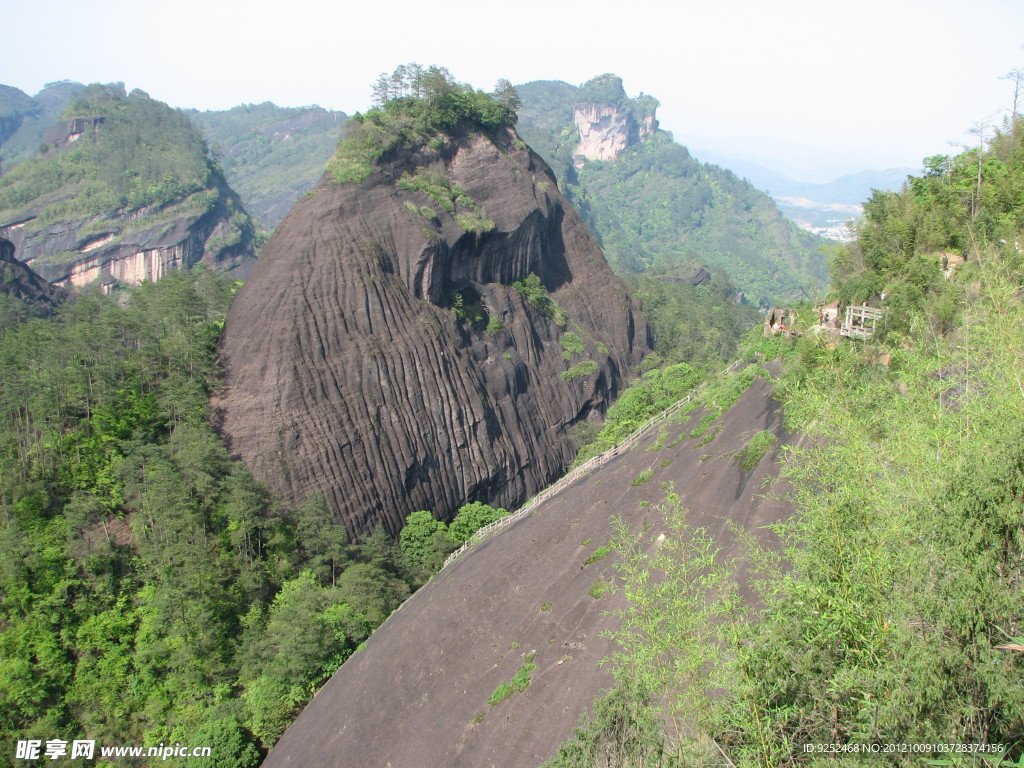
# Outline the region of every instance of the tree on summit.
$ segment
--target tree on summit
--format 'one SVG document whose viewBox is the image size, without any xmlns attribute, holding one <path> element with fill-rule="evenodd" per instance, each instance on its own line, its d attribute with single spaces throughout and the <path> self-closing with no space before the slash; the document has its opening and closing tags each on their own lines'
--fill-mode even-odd
<svg viewBox="0 0 1024 768">
<path fill-rule="evenodd" d="M 512 112 L 517 112 L 522 105 L 522 100 L 515 88 L 507 78 L 499 78 L 495 85 L 495 90 L 492 96 L 493 98 Z"/>
</svg>

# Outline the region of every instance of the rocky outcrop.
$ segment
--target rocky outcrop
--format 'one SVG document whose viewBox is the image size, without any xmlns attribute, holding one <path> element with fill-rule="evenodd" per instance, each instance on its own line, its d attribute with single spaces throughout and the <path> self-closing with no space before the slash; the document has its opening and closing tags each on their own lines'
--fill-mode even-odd
<svg viewBox="0 0 1024 768">
<path fill-rule="evenodd" d="M 165 214 L 158 207 L 128 211 L 117 211 L 92 217 L 64 220 L 39 226 L 32 210 L 11 223 L 0 222 L 0 235 L 13 241 L 24 262 L 45 279 L 62 287 L 75 288 L 95 284 L 107 292 L 121 285 L 136 285 L 146 280 L 155 280 L 172 270 L 189 267 L 200 262 L 244 280 L 254 260 L 251 233 L 237 223 L 241 204 L 231 190 L 222 183 L 214 199 L 208 190 L 192 196 L 199 205 L 180 204 Z"/>
<path fill-rule="evenodd" d="M 58 304 L 66 298 L 66 292 L 43 279 L 15 257 L 15 245 L 7 239 L 0 238 L 0 294 L 17 300 L 25 305 L 35 314 L 48 314 Z"/>
<path fill-rule="evenodd" d="M 574 107 L 574 118 L 580 137 L 580 141 L 574 154 L 579 165 L 579 158 L 603 161 L 614 161 L 623 150 L 639 142 L 639 130 L 629 111 L 617 105 L 589 104 L 579 104 Z"/>
<path fill-rule="evenodd" d="M 98 129 L 105 119 L 102 115 L 88 117 L 78 117 L 60 121 L 55 125 L 44 135 L 43 142 L 59 148 L 65 148 L 76 141 L 87 131 Z"/>
<path fill-rule="evenodd" d="M 580 139 L 574 154 L 575 165 L 580 168 L 586 160 L 613 161 L 627 148 L 636 144 L 657 131 L 658 123 L 653 112 L 637 120 L 628 104 L 581 103 L 574 105 L 574 118 Z"/>
<path fill-rule="evenodd" d="M 225 325 L 221 348 L 227 383 L 216 404 L 233 451 L 279 494 L 294 502 L 321 492 L 336 516 L 357 536 L 382 525 L 395 534 L 409 513 L 425 508 L 444 518 L 471 499 L 511 508 L 544 486 L 571 464 L 575 447 L 568 428 L 598 415 L 615 396 L 649 346 L 647 326 L 581 220 L 560 194 L 550 169 L 507 128 L 488 138 L 476 132 L 433 142 L 437 149 L 408 150 L 375 168 L 366 182 L 339 184 L 328 174 L 284 219 L 234 302 Z M 450 189 L 458 200 L 476 207 L 475 218 L 450 214 L 438 189 Z M 397 183 L 404 174 L 429 173 L 434 180 L 432 196 Z M 532 303 L 510 283 L 538 275 Z"/>
</svg>

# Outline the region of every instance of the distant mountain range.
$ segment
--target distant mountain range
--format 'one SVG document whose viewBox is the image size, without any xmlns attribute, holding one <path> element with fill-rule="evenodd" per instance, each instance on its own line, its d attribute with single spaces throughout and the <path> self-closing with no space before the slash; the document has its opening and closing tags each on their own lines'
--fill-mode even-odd
<svg viewBox="0 0 1024 768">
<path fill-rule="evenodd" d="M 833 239 L 843 239 L 845 221 L 860 216 L 862 203 L 869 198 L 873 189 L 897 191 L 910 174 L 917 173 L 919 169 L 908 168 L 870 169 L 842 176 L 826 183 L 799 181 L 751 161 L 710 150 L 693 149 L 694 154 L 704 161 L 728 168 L 774 198 L 783 214 L 803 228 Z"/>
<path fill-rule="evenodd" d="M 248 210 L 269 230 L 275 229 L 293 204 L 314 185 L 321 175 L 337 144 L 341 126 L 348 117 L 345 113 L 314 106 L 292 108 L 267 103 L 242 105 L 229 110 L 200 112 L 192 109 L 186 112 L 200 128 L 222 166 L 228 180 L 244 201 Z"/>
<path fill-rule="evenodd" d="M 858 215 L 872 188 L 891 189 L 899 187 L 910 169 L 866 171 L 823 184 L 802 183 L 746 160 L 709 152 L 696 157 L 657 127 L 657 100 L 650 96 L 627 98 L 619 77 L 604 74 L 580 88 L 560 81 L 541 81 L 518 86 L 523 103 L 518 115 L 521 136 L 551 164 L 568 194 L 599 238 L 610 263 L 622 274 L 650 271 L 686 279 L 703 266 L 718 267 L 755 305 L 801 295 L 810 284 L 824 279 L 823 258 L 815 253 L 822 243 L 800 229 L 841 240 L 845 221 Z M 268 231 L 273 230 L 296 201 L 312 188 L 331 157 L 348 115 L 316 106 L 289 108 L 267 102 L 218 111 L 183 110 L 200 129 L 212 161 L 223 169 L 223 176 L 248 212 Z M 78 82 L 53 82 L 33 98 L 10 86 L 0 86 L 0 172 L 6 173 L 0 188 L 8 186 L 7 225 L 36 214 L 25 204 L 36 195 L 23 188 L 13 197 L 11 170 L 27 159 L 39 164 L 48 133 L 87 88 Z M 94 237 L 60 245 L 62 263 L 72 263 L 73 252 L 100 241 Z M 21 258 L 33 258 L 16 229 L 12 231 Z M 51 270 L 50 279 L 70 281 L 70 275 Z M 93 263 L 75 266 L 85 280 Z M 136 248 L 140 252 L 157 247 L 147 240 Z M 104 228 L 93 221 L 89 230 Z M 64 194 L 54 187 L 50 196 Z"/>
<path fill-rule="evenodd" d="M 15 257 L 47 280 L 65 287 L 99 286 L 105 291 L 156 279 L 167 272 L 200 262 L 243 278 L 254 260 L 259 234 L 244 205 L 208 154 L 207 143 L 196 126 L 186 115 L 136 89 L 126 94 L 123 83 L 84 86 L 64 81 L 50 86 L 33 98 L 9 86 L 0 90 L 0 153 L 5 169 L 0 178 L 0 236 L 10 241 Z"/>
</svg>

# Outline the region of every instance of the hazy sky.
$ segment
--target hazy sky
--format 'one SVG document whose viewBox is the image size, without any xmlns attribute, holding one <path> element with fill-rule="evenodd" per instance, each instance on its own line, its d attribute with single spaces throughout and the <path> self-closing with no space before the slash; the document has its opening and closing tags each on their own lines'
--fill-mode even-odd
<svg viewBox="0 0 1024 768">
<path fill-rule="evenodd" d="M 1011 107 L 1012 87 L 999 77 L 1024 66 L 1024 2 L 1020 0 L 731 0 L 611 2 L 415 0 L 179 0 L 175 3 L 149 0 L 0 0 L 4 31 L 0 81 L 34 94 L 49 81 L 124 82 L 174 106 L 216 109 L 269 100 L 284 106 L 315 104 L 351 112 L 368 108 L 371 84 L 379 74 L 407 61 L 447 66 L 457 78 L 489 91 L 499 76 L 516 83 L 557 78 L 577 85 L 604 71 L 619 73 L 629 94 L 651 93 L 661 101 L 660 123 L 686 146 L 749 158 L 803 180 L 823 180 L 860 167 L 918 166 L 924 156 L 955 151 L 949 144 L 970 142 L 970 126 Z"/>
</svg>

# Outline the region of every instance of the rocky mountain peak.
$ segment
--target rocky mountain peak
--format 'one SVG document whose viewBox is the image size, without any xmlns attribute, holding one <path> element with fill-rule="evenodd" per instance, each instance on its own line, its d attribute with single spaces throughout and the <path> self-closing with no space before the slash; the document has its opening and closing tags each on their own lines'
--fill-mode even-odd
<svg viewBox="0 0 1024 768">
<path fill-rule="evenodd" d="M 354 180 L 339 182 L 349 170 L 334 163 L 311 193 L 297 203 L 271 238 L 227 317 L 222 345 L 228 379 L 219 405 L 232 447 L 277 493 L 293 501 L 321 493 L 336 517 L 358 536 L 382 525 L 395 534 L 411 512 L 425 508 L 444 518 L 472 499 L 508 508 L 518 504 L 563 472 L 575 455 L 568 428 L 603 412 L 648 348 L 648 328 L 582 221 L 561 195 L 550 169 L 507 125 L 489 131 L 456 129 L 382 155 Z"/>
<path fill-rule="evenodd" d="M 656 118 L 657 100 L 642 94 L 637 100 L 629 99 L 624 92 L 621 78 L 610 73 L 596 77 L 582 86 L 578 94 L 573 108 L 575 121 L 580 140 L 574 153 L 574 163 L 578 169 L 588 160 L 613 161 L 627 148 L 638 143 L 658 129 L 658 122 Z"/>
</svg>

